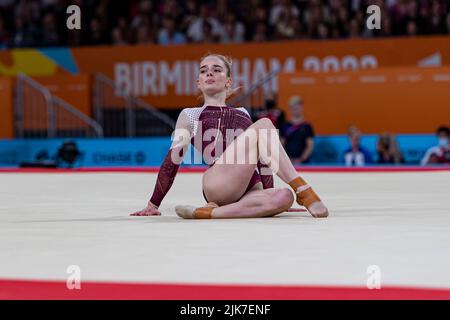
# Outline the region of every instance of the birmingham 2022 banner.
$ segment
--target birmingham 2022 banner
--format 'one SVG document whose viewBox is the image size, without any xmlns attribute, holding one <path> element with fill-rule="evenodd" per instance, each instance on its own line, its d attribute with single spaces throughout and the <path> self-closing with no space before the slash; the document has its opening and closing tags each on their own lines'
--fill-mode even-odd
<svg viewBox="0 0 450 320">
<path fill-rule="evenodd" d="M 68 48 L 18 49 L 0 53 L 0 75 L 13 76 L 20 72 L 33 76 L 74 75 L 102 73 L 114 80 L 116 86 L 125 92 L 142 98 L 152 105 L 161 108 L 180 108 L 199 104 L 196 82 L 199 59 L 208 52 L 220 53 L 231 56 L 233 60 L 232 70 L 235 86 L 240 86 L 245 90 L 270 72 L 280 68 L 283 73 L 293 73 L 300 71 L 324 72 L 368 69 L 397 66 L 437 66 L 450 65 L 450 37 L 415 38 L 367 40 L 313 41 L 278 42 L 225 45 L 193 45 L 171 46 L 144 45 L 130 46 L 112 46 Z M 263 89 L 274 92 L 278 92 L 278 80 L 274 77 Z"/>
</svg>

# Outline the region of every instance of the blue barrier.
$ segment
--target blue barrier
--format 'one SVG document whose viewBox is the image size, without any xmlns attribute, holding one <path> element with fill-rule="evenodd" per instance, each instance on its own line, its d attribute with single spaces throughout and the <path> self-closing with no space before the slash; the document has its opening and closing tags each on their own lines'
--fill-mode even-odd
<svg viewBox="0 0 450 320">
<path fill-rule="evenodd" d="M 112 139 L 69 139 L 76 142 L 82 154 L 79 160 L 75 163 L 75 167 L 111 167 L 160 166 L 171 144 L 170 137 L 154 137 L 156 138 Z M 55 159 L 58 149 L 67 139 L 14 139 L 12 140 L 0 140 L 0 167 L 8 166 L 13 167 L 17 166 L 22 162 L 33 162 L 38 157 L 51 160 Z M 311 165 L 330 165 L 343 164 L 343 151 L 349 147 L 348 137 L 344 134 L 334 136 L 316 136 L 315 141 L 315 147 L 312 157 Z M 437 141 L 434 135 L 397 135 L 397 141 L 407 164 L 418 164 L 428 148 L 435 145 Z M 376 149 L 377 135 L 366 135 L 361 137 L 361 144 L 370 151 L 375 162 L 377 158 Z M 190 149 L 183 164 L 195 165 L 195 160 L 201 159 L 200 155 Z"/>
<path fill-rule="evenodd" d="M 334 135 L 332 136 L 317 136 L 315 139 L 315 144 L 314 151 L 311 158 L 311 164 L 328 164 L 332 165 L 339 164 L 344 164 L 344 160 L 343 155 L 346 149 L 350 147 L 349 141 L 347 135 Z M 406 164 L 419 164 L 427 149 L 437 144 L 436 136 L 431 134 L 425 135 L 423 134 L 407 135 L 397 135 L 396 138 L 397 142 Z M 378 158 L 376 147 L 378 139 L 378 135 L 365 135 L 361 137 L 360 144 L 370 152 L 375 163 L 377 162 Z"/>
<path fill-rule="evenodd" d="M 70 139 L 70 141 L 75 141 L 81 153 L 80 159 L 75 163 L 75 167 L 109 167 L 132 166 L 155 166 L 161 163 L 171 144 L 170 138 L 166 137 L 160 138 L 114 139 Z M 35 161 L 38 156 L 51 160 L 55 160 L 59 147 L 68 139 L 27 139 L 25 140 L 20 140 L 0 141 L 0 166 L 16 166 L 23 162 L 30 162 Z"/>
</svg>

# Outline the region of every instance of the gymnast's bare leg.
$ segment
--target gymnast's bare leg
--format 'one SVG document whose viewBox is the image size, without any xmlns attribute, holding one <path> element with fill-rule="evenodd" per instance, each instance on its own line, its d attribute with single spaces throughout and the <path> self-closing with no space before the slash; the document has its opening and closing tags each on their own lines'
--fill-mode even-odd
<svg viewBox="0 0 450 320">
<path fill-rule="evenodd" d="M 324 204 L 313 190 L 297 173 L 278 138 L 271 140 L 267 134 L 259 134 L 263 129 L 270 130 L 270 134 L 278 134 L 270 119 L 260 119 L 253 124 L 230 144 L 213 166 L 206 171 L 203 177 L 203 188 L 206 196 L 211 203 L 205 210 L 201 209 L 196 215 L 190 206 L 179 206 L 175 209 L 179 215 L 185 218 L 227 218 L 271 216 L 287 210 L 293 202 L 287 193 L 288 189 L 250 190 L 247 198 L 244 194 L 256 166 L 256 162 L 246 163 L 230 163 L 230 159 L 235 160 L 237 155 L 244 155 L 248 159 L 256 157 L 265 163 L 285 182 L 290 185 L 296 194 L 297 203 L 306 207 L 313 217 L 328 217 L 328 211 Z M 260 201 L 260 206 L 255 202 Z M 272 152 L 277 149 L 278 153 Z"/>
</svg>

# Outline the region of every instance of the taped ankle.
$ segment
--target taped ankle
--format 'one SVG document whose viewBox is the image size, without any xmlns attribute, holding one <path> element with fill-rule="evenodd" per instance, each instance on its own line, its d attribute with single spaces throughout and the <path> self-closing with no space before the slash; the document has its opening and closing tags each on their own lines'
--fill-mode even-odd
<svg viewBox="0 0 450 320">
<path fill-rule="evenodd" d="M 302 177 L 298 177 L 288 183 L 293 189 L 297 196 L 297 203 L 308 208 L 312 203 L 319 201 L 321 201 L 320 197 L 319 197 L 311 187 L 311 186 L 307 184 L 305 180 L 304 181 Z"/>
<path fill-rule="evenodd" d="M 209 202 L 205 207 L 201 207 L 194 210 L 194 218 L 197 219 L 209 219 L 213 218 L 211 216 L 213 209 L 217 208 L 218 206 L 218 205 L 212 202 Z"/>
</svg>

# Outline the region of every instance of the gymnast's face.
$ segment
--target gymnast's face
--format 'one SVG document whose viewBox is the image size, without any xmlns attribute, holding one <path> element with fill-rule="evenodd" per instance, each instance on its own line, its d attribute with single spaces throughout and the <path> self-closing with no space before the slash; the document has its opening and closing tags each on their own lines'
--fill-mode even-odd
<svg viewBox="0 0 450 320">
<path fill-rule="evenodd" d="M 232 82 L 230 77 L 229 77 L 227 68 L 225 64 L 219 57 L 213 56 L 208 56 L 202 60 L 200 64 L 199 77 L 197 81 L 198 87 L 204 95 L 213 96 L 219 93 L 226 92 L 229 87 L 230 87 Z"/>
</svg>

